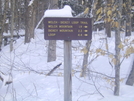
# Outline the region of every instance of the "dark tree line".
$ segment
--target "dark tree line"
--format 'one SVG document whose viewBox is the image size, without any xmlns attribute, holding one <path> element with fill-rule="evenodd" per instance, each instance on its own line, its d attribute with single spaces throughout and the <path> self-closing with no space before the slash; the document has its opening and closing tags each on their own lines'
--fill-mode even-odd
<svg viewBox="0 0 134 101">
<path fill-rule="evenodd" d="M 6 39 L 3 35 L 3 33 L 9 33 L 7 32 L 11 33 L 11 29 L 12 25 L 11 24 L 13 18 L 13 28 L 14 36 L 12 37 L 20 37 L 19 32 L 21 29 L 25 30 L 25 43 L 30 42 L 30 39 L 34 37 L 34 29 L 36 25 L 40 19 L 43 15 L 45 10 L 46 9 L 48 8 L 48 4 L 45 2 L 50 0 L 34 0 L 34 2 L 30 5 L 29 5 L 31 0 L 0 0 L 0 8 L 3 8 L 1 9 L 0 10 L 0 50 L 3 43 L 4 44 L 3 38 L 6 42 L 7 38 Z M 12 8 L 14 4 L 14 11 L 12 11 Z M 38 26 L 41 28 L 43 28 L 43 26 Z M 8 40 L 9 40 L 11 36 L 9 36 L 8 39 Z M 13 14 L 14 16 L 11 15 Z"/>
<path fill-rule="evenodd" d="M 111 36 L 110 33 L 112 31 L 109 31 L 115 27 L 114 21 L 113 20 L 115 15 L 115 11 L 113 10 L 115 7 L 116 6 L 114 1 L 112 0 L 34 0 L 34 2 L 30 5 L 28 4 L 32 1 L 30 0 L 0 0 L 0 8 L 0 48 L 1 46 L 3 41 L 2 40 L 4 36 L 3 37 L 3 33 L 7 33 L 11 31 L 11 23 L 12 13 L 10 4 L 11 5 L 12 5 L 11 1 L 14 1 L 14 18 L 14 32 L 17 33 L 17 37 L 19 37 L 19 31 L 20 29 L 24 29 L 26 33 L 25 34 L 25 43 L 30 42 L 30 38 L 34 38 L 34 29 L 36 25 L 44 14 L 45 9 L 63 8 L 64 5 L 70 5 L 75 12 L 72 14 L 75 16 L 79 14 L 84 11 L 86 7 L 89 7 L 90 9 L 90 13 L 92 10 L 93 15 L 89 14 L 89 17 L 93 17 L 94 18 L 94 22 L 104 21 L 106 23 L 100 23 L 94 24 L 94 30 L 98 29 L 102 29 L 106 28 L 106 32 L 109 37 Z M 134 0 L 123 0 L 122 17 L 122 29 L 126 31 L 126 35 L 128 36 L 131 35 L 131 30 L 133 30 L 134 28 L 134 9 L 130 9 L 134 7 Z M 42 23 L 39 27 L 39 28 L 43 28 L 43 24 Z"/>
</svg>

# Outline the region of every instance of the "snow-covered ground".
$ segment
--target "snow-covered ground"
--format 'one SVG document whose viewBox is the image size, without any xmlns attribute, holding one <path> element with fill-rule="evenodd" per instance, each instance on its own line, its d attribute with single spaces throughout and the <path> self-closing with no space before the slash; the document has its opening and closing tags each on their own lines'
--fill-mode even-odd
<svg viewBox="0 0 134 101">
<path fill-rule="evenodd" d="M 24 44 L 24 37 L 19 38 L 14 44 L 14 50 L 10 53 L 10 45 L 5 46 L 0 53 L 0 70 L 7 75 L 12 77 L 13 83 L 9 85 L 2 85 L 2 82 L 0 81 L 1 88 L 0 89 L 0 101 L 64 101 L 64 91 L 63 68 L 63 64 L 56 70 L 54 72 L 51 76 L 45 76 L 52 68 L 60 63 L 63 63 L 64 58 L 63 57 L 63 41 L 57 41 L 57 57 L 56 61 L 47 63 L 47 53 L 48 41 L 44 40 L 43 30 L 37 29 L 35 35 L 35 39 L 32 39 L 30 43 Z M 109 63 L 109 61 L 112 61 L 108 54 L 104 54 L 97 57 L 96 49 L 100 48 L 101 49 L 106 50 L 106 43 L 104 31 L 99 31 L 97 32 L 93 32 L 93 37 L 89 59 L 90 64 L 88 66 L 93 72 L 90 73 L 90 79 L 87 74 L 87 76 L 83 78 L 80 77 L 80 73 L 82 62 L 83 56 L 83 52 L 81 51 L 84 47 L 86 41 L 73 41 L 72 44 L 73 48 L 72 49 L 72 58 L 73 56 L 72 63 L 72 75 L 73 73 L 72 82 L 72 101 L 134 101 L 134 86 L 129 86 L 125 85 L 126 80 L 128 75 L 131 68 L 132 63 L 133 55 L 124 60 L 121 66 L 121 77 L 120 96 L 113 96 L 114 84 L 114 80 L 109 78 L 103 75 L 107 75 L 114 78 L 114 68 Z M 114 53 L 114 32 L 112 37 L 107 39 L 109 48 L 109 52 Z M 131 37 L 126 37 L 130 40 L 134 40 L 133 34 Z M 125 49 L 120 53 L 124 54 Z M 122 36 L 122 41 L 126 38 Z M 20 34 L 24 34 L 23 30 Z"/>
</svg>

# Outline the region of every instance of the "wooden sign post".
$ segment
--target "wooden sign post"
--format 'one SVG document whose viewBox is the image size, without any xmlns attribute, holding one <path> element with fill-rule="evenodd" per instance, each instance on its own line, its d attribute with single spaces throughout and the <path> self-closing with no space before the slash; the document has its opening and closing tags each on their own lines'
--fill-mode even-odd
<svg viewBox="0 0 134 101">
<path fill-rule="evenodd" d="M 72 101 L 72 75 L 71 70 L 72 72 L 71 68 L 72 70 L 72 52 L 71 45 L 71 41 L 67 40 L 65 40 L 64 43 L 64 101 Z"/>
<path fill-rule="evenodd" d="M 45 18 L 44 21 L 45 28 L 44 29 L 45 34 L 44 37 L 47 40 L 64 40 L 64 101 L 72 101 L 72 69 L 72 53 L 71 44 L 71 40 L 91 40 L 92 36 L 92 22 L 90 18 Z"/>
</svg>

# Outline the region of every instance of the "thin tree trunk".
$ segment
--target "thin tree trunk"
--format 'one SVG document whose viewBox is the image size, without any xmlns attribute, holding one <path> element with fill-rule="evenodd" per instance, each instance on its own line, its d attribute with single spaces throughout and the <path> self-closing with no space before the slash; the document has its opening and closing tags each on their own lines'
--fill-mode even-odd
<svg viewBox="0 0 134 101">
<path fill-rule="evenodd" d="M 36 20 L 37 16 L 37 10 L 38 0 L 34 0 L 32 7 L 32 20 L 31 24 L 32 22 L 31 29 L 31 35 L 30 33 L 31 38 L 34 38 L 34 31 L 37 21 L 36 23 L 37 19 Z"/>
<path fill-rule="evenodd" d="M 0 9 L 0 50 L 1 52 L 2 40 L 3 35 L 2 28 L 2 9 Z M 2 0 L 0 0 L 0 8 L 2 8 Z"/>
<path fill-rule="evenodd" d="M 107 9 L 106 14 L 105 22 L 106 20 L 105 27 L 105 32 L 107 35 L 107 37 L 111 37 L 111 23 L 112 19 L 111 21 L 112 18 L 112 0 L 107 0 L 107 4 L 106 11 Z M 111 13 L 107 13 L 110 12 L 111 12 Z"/>
<path fill-rule="evenodd" d="M 116 59 L 115 66 L 115 82 L 114 95 L 119 96 L 120 86 L 120 59 L 119 55 L 120 53 L 120 49 L 118 47 L 120 43 L 120 33 L 119 28 L 117 28 L 115 34 L 115 52 L 116 50 L 115 57 L 115 61 Z"/>
<path fill-rule="evenodd" d="M 56 59 L 56 40 L 51 40 L 49 41 L 48 50 L 48 57 L 47 55 L 48 59 L 47 57 L 47 62 L 55 61 Z"/>
<path fill-rule="evenodd" d="M 6 18 L 7 6 L 8 0 L 4 0 L 6 1 L 1 2 L 3 1 L 0 1 L 0 5 L 2 9 L 3 7 L 3 11 L 1 8 L 0 11 L 0 51 L 1 49 L 3 37 L 3 33 L 5 29 L 5 23 L 6 25 L 5 21 L 6 23 Z M 2 4 L 4 3 L 4 8 Z"/>
<path fill-rule="evenodd" d="M 56 59 L 56 40 L 49 40 L 48 53 L 48 57 L 47 55 L 48 59 L 47 57 L 47 62 L 55 61 Z M 50 7 L 53 8 L 57 7 L 56 8 L 59 6 L 55 7 L 57 6 L 53 6 L 58 3 L 58 0 L 52 0 L 50 1 L 51 5 Z"/>
<path fill-rule="evenodd" d="M 115 82 L 114 95 L 119 96 L 120 88 L 120 48 L 118 47 L 121 41 L 120 40 L 120 26 L 121 18 L 122 4 L 122 0 L 117 0 L 119 1 L 114 1 L 116 2 L 116 6 L 118 10 L 116 10 L 116 20 L 118 20 L 114 23 L 116 23 L 115 29 L 116 27 L 115 34 L 115 61 L 116 59 L 115 64 Z"/>
<path fill-rule="evenodd" d="M 20 7 L 19 2 L 18 0 L 15 0 L 16 4 L 15 2 L 15 12 L 14 16 L 15 20 L 15 28 L 18 35 L 20 27 L 19 21 L 20 17 L 20 12 L 19 14 L 20 10 L 19 12 L 19 5 Z M 18 37 L 19 39 L 19 34 Z"/>
<path fill-rule="evenodd" d="M 4 18 L 3 22 L 4 20 L 3 25 L 4 23 L 3 27 L 4 25 L 3 32 L 9 33 L 8 32 L 8 24 L 10 24 L 5 21 L 9 18 L 7 18 L 8 14 L 7 16 L 9 8 L 9 0 L 5 0 L 5 2 L 4 6 L 5 4 L 4 9 Z"/>
<path fill-rule="evenodd" d="M 11 0 L 11 10 L 12 14 L 11 21 L 11 36 L 10 41 L 11 39 L 10 44 L 10 51 L 14 50 L 13 49 L 13 40 L 14 28 L 14 12 L 15 4 L 15 0 Z"/>
<path fill-rule="evenodd" d="M 96 11 L 97 9 L 96 8 L 98 0 L 93 0 L 92 9 L 92 15 L 93 15 L 92 20 L 92 24 L 93 26 L 96 19 Z M 92 29 L 95 30 L 95 26 L 94 25 Z"/>
<path fill-rule="evenodd" d="M 88 62 L 89 52 L 91 44 L 91 40 L 88 40 L 86 43 L 85 51 L 86 51 L 84 55 L 82 67 L 81 77 L 84 77 L 86 75 L 87 65 L 88 67 Z"/>
<path fill-rule="evenodd" d="M 28 12 L 29 14 L 28 7 L 29 0 L 25 0 L 25 10 L 26 8 L 25 17 L 25 43 L 29 43 L 30 41 L 30 39 L 29 32 L 30 34 L 29 30 L 28 19 L 29 21 L 28 16 Z"/>
<path fill-rule="evenodd" d="M 126 8 L 126 33 L 125 31 L 126 35 L 127 36 L 131 36 L 131 0 L 125 0 Z"/>
<path fill-rule="evenodd" d="M 84 54 L 83 62 L 82 67 L 81 75 L 79 76 L 84 77 L 86 76 L 86 72 L 88 64 L 89 51 L 90 49 L 91 43 L 92 41 L 91 40 L 87 40 L 85 49 L 83 50 L 85 51 Z M 95 14 L 95 7 L 93 11 L 93 17 Z M 92 25 L 93 25 L 95 17 L 92 19 Z M 81 2 L 83 1 L 79 0 L 79 3 L 83 3 Z M 94 4 L 98 1 L 95 0 L 94 3 Z M 90 2 L 92 1 L 88 2 L 88 4 L 89 2 L 91 6 L 91 3 Z M 90 9 L 90 11 L 88 13 L 92 11 Z M 88 72 L 89 74 L 91 73 L 89 72 Z M 92 26 L 92 28 L 93 28 L 93 27 Z"/>
<path fill-rule="evenodd" d="M 24 1 L 20 0 L 18 3 L 19 9 L 19 15 L 18 13 L 19 19 L 19 25 L 21 29 L 25 29 L 26 27 L 26 17 L 27 19 L 26 15 L 28 11 L 27 10 L 27 4 L 28 0 L 22 0 Z M 21 4 L 25 3 L 24 4 L 24 5 Z"/>
<path fill-rule="evenodd" d="M 37 10 L 37 5 L 38 3 L 37 2 L 39 1 L 35 0 L 34 0 L 32 4 L 30 5 L 28 4 L 27 12 L 27 16 L 26 20 L 27 18 L 26 22 L 27 20 L 26 24 L 27 28 L 26 26 L 25 40 L 25 43 L 29 43 L 32 37 L 33 39 L 34 37 L 34 32 L 36 21 L 36 15 L 37 11 L 36 8 Z"/>
<path fill-rule="evenodd" d="M 38 1 L 38 6 L 37 15 L 38 15 L 37 19 L 37 23 L 39 23 L 40 19 L 43 17 L 44 13 L 45 9 L 46 11 L 45 3 L 46 5 L 46 1 L 44 0 L 42 1 Z M 42 28 L 41 29 L 44 27 L 44 23 L 42 22 L 41 22 L 38 28 Z M 48 2 L 48 1 L 47 0 L 47 2 Z"/>
</svg>

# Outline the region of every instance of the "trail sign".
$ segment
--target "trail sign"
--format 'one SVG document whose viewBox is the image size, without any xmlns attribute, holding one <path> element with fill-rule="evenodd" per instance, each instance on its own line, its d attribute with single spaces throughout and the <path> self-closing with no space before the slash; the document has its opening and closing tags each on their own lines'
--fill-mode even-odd
<svg viewBox="0 0 134 101">
<path fill-rule="evenodd" d="M 92 37 L 92 23 L 91 18 L 72 18 L 58 17 L 60 18 L 56 17 L 47 17 L 49 18 L 44 18 L 44 28 L 45 26 L 44 30 L 45 34 L 44 38 L 47 40 L 90 40 Z"/>
<path fill-rule="evenodd" d="M 72 66 L 72 57 L 71 40 L 91 40 L 92 38 L 92 19 L 88 18 L 77 18 L 59 17 L 48 17 L 44 18 L 44 38 L 47 40 L 64 40 L 64 101 L 72 101 L 72 72 L 71 74 Z"/>
</svg>

